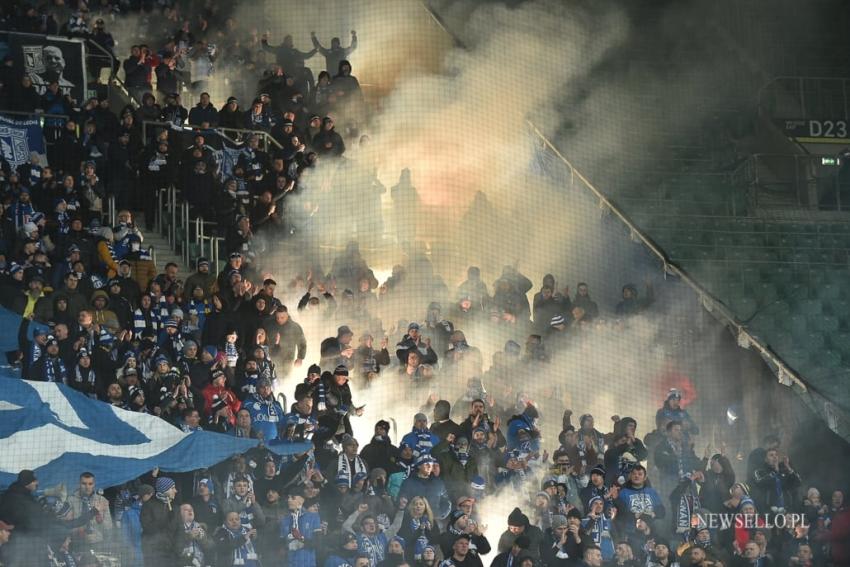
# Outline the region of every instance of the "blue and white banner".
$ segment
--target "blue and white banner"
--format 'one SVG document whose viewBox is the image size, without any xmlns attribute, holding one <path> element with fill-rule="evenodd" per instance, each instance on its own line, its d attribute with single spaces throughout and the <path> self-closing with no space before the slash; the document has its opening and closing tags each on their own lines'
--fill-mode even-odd
<svg viewBox="0 0 850 567">
<path fill-rule="evenodd" d="M 24 163 L 29 162 L 31 152 L 35 152 L 42 156 L 45 152 L 42 126 L 40 119 L 30 119 L 18 120 L 0 115 L 0 150 L 4 159 L 11 165 L 13 169 Z"/>
<path fill-rule="evenodd" d="M 157 467 L 166 472 L 182 472 L 214 465 L 236 454 L 244 452 L 258 445 L 258 441 L 204 431 L 185 433 L 157 417 L 123 410 L 106 403 L 91 399 L 62 384 L 34 382 L 0 377 L 0 488 L 15 482 L 18 472 L 25 469 L 34 470 L 42 486 L 51 486 L 63 482 L 68 486 L 74 486 L 82 472 L 89 471 L 96 475 L 99 487 L 113 486 L 129 481 Z"/>
</svg>

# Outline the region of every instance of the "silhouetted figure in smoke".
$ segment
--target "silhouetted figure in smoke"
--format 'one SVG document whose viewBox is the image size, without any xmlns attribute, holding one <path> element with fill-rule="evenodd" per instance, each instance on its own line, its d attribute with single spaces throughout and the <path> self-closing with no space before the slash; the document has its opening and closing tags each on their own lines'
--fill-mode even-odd
<svg viewBox="0 0 850 567">
<path fill-rule="evenodd" d="M 339 37 L 332 38 L 331 45 L 329 49 L 322 46 L 317 37 L 315 32 L 311 32 L 311 40 L 315 50 L 325 57 L 326 63 L 326 69 L 328 73 L 332 74 L 338 71 L 340 62 L 344 60 L 356 49 L 358 44 L 356 31 L 351 30 L 351 43 L 349 47 L 343 48 Z"/>
<path fill-rule="evenodd" d="M 417 219 L 420 202 L 418 193 L 411 180 L 411 170 L 405 167 L 401 172 L 399 181 L 391 190 L 391 197 L 393 204 L 397 239 L 399 243 L 409 242 L 415 240 L 417 231 Z"/>
<path fill-rule="evenodd" d="M 639 297 L 637 287 L 633 284 L 627 284 L 622 287 L 622 300 L 616 305 L 615 312 L 618 316 L 631 316 L 639 314 L 648 308 L 654 300 L 654 293 L 651 284 L 646 283 L 646 295 L 642 298 Z"/>
<path fill-rule="evenodd" d="M 327 116 L 322 121 L 322 129 L 313 139 L 313 146 L 319 156 L 337 157 L 342 155 L 345 151 L 345 144 L 340 134 L 335 129 L 334 121 L 331 117 Z"/>
<path fill-rule="evenodd" d="M 263 49 L 275 55 L 277 64 L 282 67 L 285 73 L 290 76 L 296 76 L 301 69 L 305 69 L 305 60 L 314 56 L 318 52 L 318 47 L 314 47 L 311 51 L 303 52 L 294 47 L 294 41 L 292 35 L 287 34 L 280 45 L 274 47 L 268 43 L 269 32 L 266 32 L 261 39 L 261 44 Z M 312 90 L 313 83 L 312 72 L 310 72 L 310 90 Z"/>
<path fill-rule="evenodd" d="M 334 259 L 330 272 L 337 282 L 337 284 L 340 288 L 359 289 L 360 280 L 365 278 L 369 283 L 370 287 L 376 287 L 378 282 L 373 273 L 362 256 L 359 249 L 359 244 L 353 240 L 348 242 L 345 251 Z"/>
</svg>

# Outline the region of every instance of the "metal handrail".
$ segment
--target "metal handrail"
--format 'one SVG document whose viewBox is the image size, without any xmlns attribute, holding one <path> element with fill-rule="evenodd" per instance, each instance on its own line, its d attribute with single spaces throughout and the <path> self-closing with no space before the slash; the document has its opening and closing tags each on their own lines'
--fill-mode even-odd
<svg viewBox="0 0 850 567">
<path fill-rule="evenodd" d="M 639 241 L 662 263 L 665 274 L 674 275 L 695 291 L 706 309 L 719 315 L 726 325 L 733 329 L 740 342 L 743 338 L 763 356 L 767 358 L 792 381 L 804 391 L 808 391 L 808 387 L 792 368 L 773 353 L 771 349 L 752 334 L 746 325 L 739 323 L 734 313 L 723 303 L 692 278 L 682 269 L 669 259 L 667 255 L 647 236 L 615 205 L 580 172 L 575 167 L 534 124 L 531 120 L 527 120 L 527 124 L 544 145 L 558 157 L 567 167 L 570 172 L 572 186 L 576 178 L 599 200 L 600 206 L 620 220 L 629 230 L 632 239 Z"/>
<path fill-rule="evenodd" d="M 0 115 L 5 114 L 20 116 L 24 116 L 43 119 L 46 118 L 54 118 L 67 120 L 70 119 L 70 116 L 61 114 L 53 114 L 36 111 L 37 112 L 30 112 L 14 111 L 10 110 L 0 109 Z"/>
<path fill-rule="evenodd" d="M 264 147 L 268 148 L 271 144 L 282 150 L 282 147 L 268 132 L 253 130 L 213 127 L 204 129 L 215 132 L 229 141 L 233 143 L 241 143 L 229 137 L 226 132 L 234 132 L 238 134 L 255 135 L 259 136 L 263 141 Z M 143 142 L 146 146 L 148 140 L 147 133 L 147 126 L 160 127 L 165 127 L 174 130 L 178 130 L 190 132 L 201 128 L 201 126 L 188 124 L 178 127 L 169 122 L 151 121 L 146 120 L 142 122 L 142 136 Z"/>
</svg>

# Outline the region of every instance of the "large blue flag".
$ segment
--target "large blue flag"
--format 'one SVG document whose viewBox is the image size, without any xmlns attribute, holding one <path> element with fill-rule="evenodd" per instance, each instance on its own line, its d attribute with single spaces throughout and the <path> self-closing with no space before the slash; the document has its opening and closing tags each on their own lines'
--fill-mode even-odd
<svg viewBox="0 0 850 567">
<path fill-rule="evenodd" d="M 257 446 L 259 441 L 203 431 L 186 433 L 157 417 L 123 410 L 106 403 L 91 399 L 62 384 L 26 381 L 13 378 L 0 378 L 0 487 L 5 487 L 15 480 L 19 470 L 34 470 L 43 487 L 63 482 L 68 486 L 75 485 L 81 472 L 89 471 L 96 475 L 101 487 L 115 486 L 135 478 L 157 467 L 166 472 L 181 472 L 210 466 Z M 301 443 L 287 447 L 279 446 L 271 449 L 280 454 L 291 454 L 306 451 Z"/>
<path fill-rule="evenodd" d="M 40 155 L 44 155 L 44 144 L 43 131 L 40 119 L 16 119 L 0 115 L 0 151 L 5 159 L 13 168 L 30 161 L 30 152 L 35 152 Z"/>
</svg>

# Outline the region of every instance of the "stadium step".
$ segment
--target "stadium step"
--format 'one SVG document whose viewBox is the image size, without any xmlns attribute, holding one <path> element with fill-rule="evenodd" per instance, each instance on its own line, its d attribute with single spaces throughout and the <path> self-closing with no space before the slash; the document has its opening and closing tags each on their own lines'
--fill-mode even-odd
<svg viewBox="0 0 850 567">
<path fill-rule="evenodd" d="M 184 265 L 182 257 L 170 248 L 169 243 L 167 238 L 160 235 L 155 230 L 144 232 L 145 245 L 154 247 L 154 254 L 158 273 L 161 273 L 165 265 L 170 262 L 177 264 L 178 268 L 178 278 L 184 280 L 195 271 Z M 138 221 L 141 226 L 144 226 L 143 221 Z M 139 218 L 144 218 L 140 214 Z"/>
</svg>

